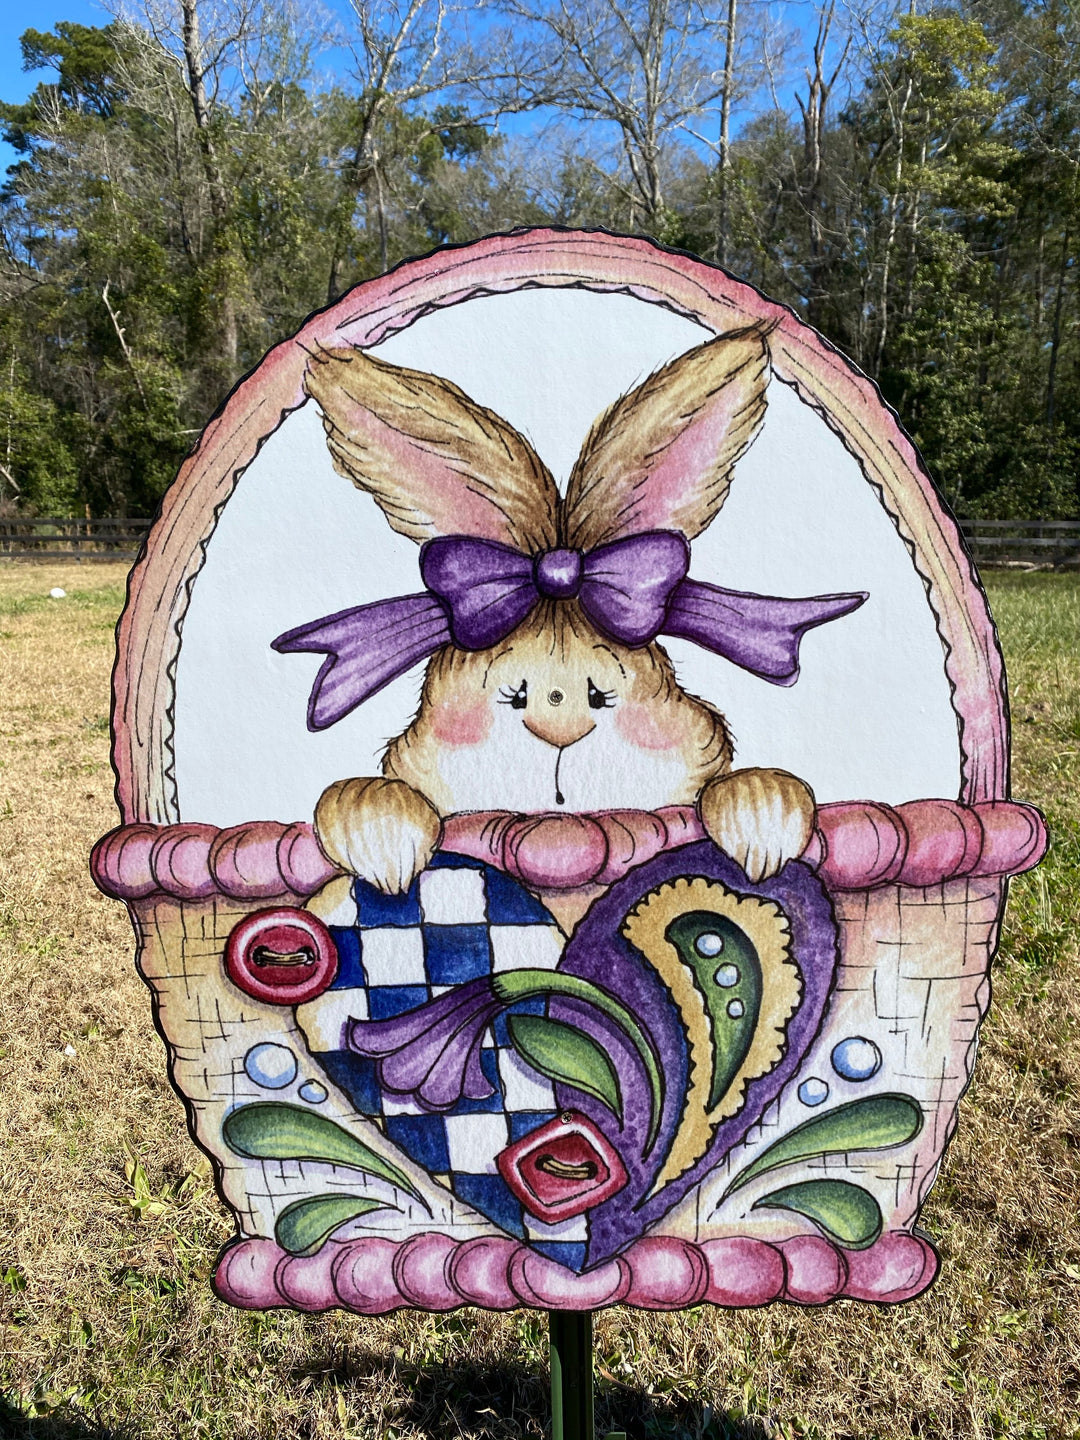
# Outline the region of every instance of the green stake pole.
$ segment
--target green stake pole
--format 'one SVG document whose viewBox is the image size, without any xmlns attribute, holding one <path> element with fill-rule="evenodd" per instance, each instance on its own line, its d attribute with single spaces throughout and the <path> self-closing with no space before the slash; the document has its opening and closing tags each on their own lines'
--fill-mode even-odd
<svg viewBox="0 0 1080 1440">
<path fill-rule="evenodd" d="M 552 1440 L 595 1440 L 592 1353 L 592 1314 L 588 1312 L 566 1312 L 550 1311 L 549 1318 L 552 1413 Z"/>
</svg>

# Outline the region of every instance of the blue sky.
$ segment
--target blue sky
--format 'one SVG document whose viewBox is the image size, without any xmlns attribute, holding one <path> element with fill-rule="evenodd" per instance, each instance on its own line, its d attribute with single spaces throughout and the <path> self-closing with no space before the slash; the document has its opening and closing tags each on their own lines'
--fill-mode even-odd
<svg viewBox="0 0 1080 1440">
<path fill-rule="evenodd" d="M 44 32 L 50 30 L 62 19 L 92 26 L 107 24 L 110 16 L 96 0 L 0 0 L 0 99 L 15 102 L 25 99 L 39 81 L 47 76 L 47 71 L 23 73 L 19 41 L 20 36 L 29 26 Z M 782 9 L 786 19 L 805 35 L 812 25 L 814 10 L 813 0 L 787 0 Z M 345 17 L 350 13 L 348 0 L 324 0 L 328 9 Z M 535 120 L 524 117 L 516 121 L 510 116 L 503 124 L 504 130 L 527 129 Z M 15 157 L 11 149 L 0 141 L 0 175 Z M 781 86 L 782 99 L 789 101 L 790 84 Z"/>
</svg>

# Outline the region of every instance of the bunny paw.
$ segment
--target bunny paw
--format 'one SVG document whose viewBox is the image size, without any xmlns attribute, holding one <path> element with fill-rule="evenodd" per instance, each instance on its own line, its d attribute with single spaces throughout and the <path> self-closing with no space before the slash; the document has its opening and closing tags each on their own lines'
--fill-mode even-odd
<svg viewBox="0 0 1080 1440">
<path fill-rule="evenodd" d="M 439 814 L 422 794 L 402 781 L 380 778 L 337 781 L 322 794 L 315 811 L 315 828 L 321 848 L 330 860 L 388 894 L 403 893 L 428 864 L 439 841 L 442 826 Z"/>
<path fill-rule="evenodd" d="M 777 873 L 787 861 L 801 855 L 811 839 L 815 816 L 815 801 L 811 789 L 790 773 L 775 769 L 754 768 L 737 771 L 708 783 L 699 799 L 700 816 L 710 839 L 741 866 L 751 881 L 757 883 Z"/>
</svg>

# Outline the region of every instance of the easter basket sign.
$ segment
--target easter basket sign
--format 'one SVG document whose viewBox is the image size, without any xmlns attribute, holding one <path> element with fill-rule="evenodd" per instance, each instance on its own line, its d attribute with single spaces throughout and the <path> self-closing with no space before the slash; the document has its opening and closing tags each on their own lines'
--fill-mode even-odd
<svg viewBox="0 0 1080 1440">
<path fill-rule="evenodd" d="M 94 849 L 96 883 L 129 906 L 171 1076 L 238 1229 L 215 1269 L 218 1294 L 245 1308 L 596 1308 L 908 1300 L 932 1283 L 939 1260 L 917 1223 L 971 1075 L 1008 876 L 1036 864 L 1047 842 L 1039 813 L 1009 799 L 1007 714 L 1000 650 L 970 559 L 908 440 L 872 385 L 793 314 L 711 266 L 640 240 L 545 229 L 444 249 L 359 287 L 269 353 L 210 423 L 170 491 L 132 578 L 115 671 L 114 758 L 123 823 Z"/>
</svg>

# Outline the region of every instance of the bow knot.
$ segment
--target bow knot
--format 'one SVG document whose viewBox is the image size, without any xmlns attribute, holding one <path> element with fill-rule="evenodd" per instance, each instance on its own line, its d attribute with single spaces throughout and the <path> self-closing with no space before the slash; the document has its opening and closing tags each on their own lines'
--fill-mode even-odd
<svg viewBox="0 0 1080 1440">
<path fill-rule="evenodd" d="M 539 593 L 543 598 L 555 600 L 575 598 L 580 591 L 584 572 L 583 554 L 580 550 L 554 549 L 542 553 L 534 560 L 534 582 Z"/>
<path fill-rule="evenodd" d="M 577 600 L 591 623 L 608 639 L 634 649 L 652 642 L 661 633 L 687 639 L 778 685 L 792 685 L 799 676 L 798 647 L 805 630 L 855 611 L 867 597 L 863 592 L 790 600 L 749 594 L 686 579 L 691 552 L 685 537 L 675 531 L 648 531 L 586 551 L 556 547 L 533 558 L 501 543 L 467 536 L 437 537 L 423 545 L 419 561 L 426 592 L 361 606 L 297 627 L 271 642 L 277 652 L 313 652 L 326 654 L 309 699 L 308 725 L 313 731 L 327 728 L 402 673 L 449 641 L 466 650 L 484 650 L 501 642 L 523 622 L 541 600 Z"/>
</svg>

